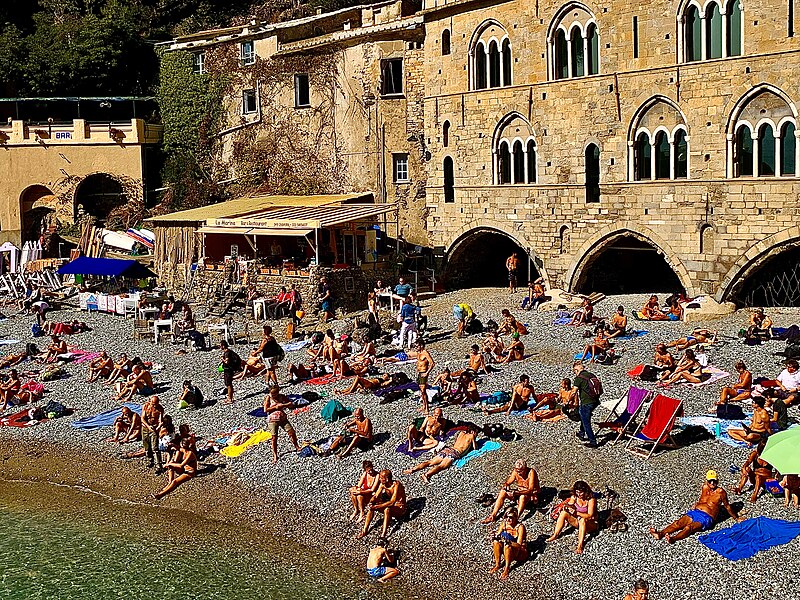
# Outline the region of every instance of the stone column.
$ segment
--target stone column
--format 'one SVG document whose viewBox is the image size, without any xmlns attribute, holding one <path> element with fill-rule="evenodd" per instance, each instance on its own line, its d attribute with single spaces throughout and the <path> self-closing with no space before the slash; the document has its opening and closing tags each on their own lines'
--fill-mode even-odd
<svg viewBox="0 0 800 600">
<path fill-rule="evenodd" d="M 707 60 L 707 42 L 708 34 L 706 22 L 706 16 L 704 13 L 700 15 L 701 29 L 701 60 Z"/>
</svg>

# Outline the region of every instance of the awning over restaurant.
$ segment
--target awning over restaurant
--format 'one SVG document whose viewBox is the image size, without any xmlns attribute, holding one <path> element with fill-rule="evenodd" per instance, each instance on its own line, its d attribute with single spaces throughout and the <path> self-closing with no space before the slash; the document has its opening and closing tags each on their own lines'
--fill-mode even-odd
<svg viewBox="0 0 800 600">
<path fill-rule="evenodd" d="M 306 236 L 314 231 L 311 229 L 287 229 L 269 228 L 239 227 L 207 226 L 197 229 L 198 233 L 231 234 L 253 235 L 264 236 Z"/>
<path fill-rule="evenodd" d="M 289 231 L 318 229 L 369 218 L 387 213 L 396 210 L 396 204 L 343 204 L 330 206 L 311 206 L 277 207 L 242 217 L 209 219 L 206 225 L 218 229 L 225 229 L 251 227 L 255 230 L 251 234 L 264 228 Z M 263 235 L 292 235 L 272 233 Z"/>
</svg>

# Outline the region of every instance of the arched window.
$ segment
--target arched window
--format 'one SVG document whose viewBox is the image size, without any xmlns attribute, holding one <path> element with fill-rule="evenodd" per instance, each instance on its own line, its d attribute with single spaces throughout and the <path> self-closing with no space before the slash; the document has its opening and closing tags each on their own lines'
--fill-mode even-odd
<svg viewBox="0 0 800 600">
<path fill-rule="evenodd" d="M 512 86 L 512 54 L 510 41 L 506 38 L 502 44 L 502 63 L 503 73 L 502 80 L 504 86 Z"/>
<path fill-rule="evenodd" d="M 491 88 L 500 87 L 501 83 L 501 61 L 500 52 L 498 48 L 497 42 L 493 40 L 489 45 L 489 87 Z"/>
<path fill-rule="evenodd" d="M 586 60 L 589 75 L 595 75 L 599 73 L 599 37 L 597 27 L 594 23 L 590 23 L 587 29 L 587 34 L 588 42 L 587 46 L 588 54 Z"/>
<path fill-rule="evenodd" d="M 533 139 L 529 139 L 527 143 L 527 183 L 536 183 L 536 144 Z"/>
<path fill-rule="evenodd" d="M 665 131 L 659 131 L 655 137 L 655 179 L 670 179 L 670 167 L 671 159 L 670 155 L 671 149 L 669 139 Z"/>
<path fill-rule="evenodd" d="M 553 80 L 599 74 L 599 32 L 594 15 L 587 6 L 575 0 L 561 7 L 556 13 L 547 30 L 548 68 L 548 76 Z"/>
<path fill-rule="evenodd" d="M 563 254 L 569 251 L 570 240 L 569 229 L 568 225 L 562 225 L 559 230 L 559 254 Z"/>
<path fill-rule="evenodd" d="M 561 28 L 556 32 L 555 41 L 555 79 L 565 79 L 569 77 L 568 56 L 568 47 L 565 33 Z"/>
<path fill-rule="evenodd" d="M 699 251 L 701 254 L 706 253 L 710 254 L 714 252 L 714 244 L 713 229 L 711 225 L 706 223 L 700 227 L 699 244 Z"/>
<path fill-rule="evenodd" d="M 585 199 L 587 203 L 600 202 L 600 148 L 595 144 L 590 144 L 586 147 L 585 154 L 585 188 L 586 194 Z"/>
<path fill-rule="evenodd" d="M 736 175 L 742 177 L 753 175 L 753 142 L 750 129 L 745 125 L 741 125 L 736 133 L 736 166 L 737 168 Z"/>
<path fill-rule="evenodd" d="M 787 122 L 781 128 L 780 136 L 781 158 L 781 175 L 794 175 L 796 170 L 796 139 L 795 134 L 796 128 L 793 123 Z"/>
<path fill-rule="evenodd" d="M 687 178 L 688 174 L 688 145 L 686 137 L 686 133 L 682 128 L 675 131 L 674 140 L 674 148 L 673 152 L 674 166 L 674 178 Z"/>
<path fill-rule="evenodd" d="M 444 158 L 443 165 L 444 193 L 444 198 L 446 203 L 451 203 L 455 201 L 454 186 L 454 167 L 452 158 L 448 156 Z"/>
<path fill-rule="evenodd" d="M 498 184 L 507 184 L 512 182 L 512 160 L 508 142 L 504 141 L 499 145 L 498 160 L 499 163 L 498 168 Z"/>
<path fill-rule="evenodd" d="M 649 135 L 645 132 L 641 132 L 636 139 L 634 152 L 635 172 L 635 180 L 651 180 L 651 148 Z"/>
<path fill-rule="evenodd" d="M 706 37 L 707 41 L 706 57 L 709 59 L 721 58 L 723 56 L 722 51 L 723 46 L 722 31 L 722 18 L 719 5 L 712 1 L 706 12 L 706 25 L 708 29 Z"/>
<path fill-rule="evenodd" d="M 451 41 L 451 35 L 449 29 L 445 29 L 442 33 L 441 40 L 441 53 L 444 57 L 444 55 L 450 55 L 451 51 L 450 43 Z"/>
<path fill-rule="evenodd" d="M 478 42 L 475 48 L 474 55 L 475 77 L 475 89 L 483 89 L 487 88 L 487 65 L 486 50 L 483 42 Z"/>
<path fill-rule="evenodd" d="M 702 59 L 702 25 L 699 10 L 696 6 L 692 5 L 688 9 L 685 20 L 685 52 L 686 62 L 698 61 Z"/>
<path fill-rule="evenodd" d="M 742 16 L 740 0 L 731 0 L 728 5 L 726 13 L 727 25 L 727 56 L 740 56 L 742 53 Z"/>
<path fill-rule="evenodd" d="M 443 147 L 449 147 L 449 142 L 450 122 L 447 120 L 445 120 L 442 127 L 442 143 Z"/>
<path fill-rule="evenodd" d="M 776 163 L 775 158 L 775 138 L 773 128 L 771 124 L 765 123 L 760 128 L 758 134 L 759 139 L 758 150 L 758 176 L 774 176 L 776 172 L 775 167 Z"/>
<path fill-rule="evenodd" d="M 571 64 L 571 73 L 572 77 L 580 77 L 585 75 L 584 54 L 583 37 L 579 26 L 575 25 L 570 32 Z"/>
</svg>

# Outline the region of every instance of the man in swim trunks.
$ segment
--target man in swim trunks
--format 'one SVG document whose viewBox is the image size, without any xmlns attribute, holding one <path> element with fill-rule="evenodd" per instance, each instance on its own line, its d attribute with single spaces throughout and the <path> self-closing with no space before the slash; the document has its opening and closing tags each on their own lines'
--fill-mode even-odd
<svg viewBox="0 0 800 600">
<path fill-rule="evenodd" d="M 453 372 L 453 376 L 458 376 L 465 372 L 469 372 L 472 376 L 476 376 L 481 372 L 487 375 L 490 374 L 486 366 L 483 354 L 480 351 L 480 347 L 476 344 L 472 344 L 468 357 L 469 363 L 465 370 Z"/>
<path fill-rule="evenodd" d="M 88 367 L 88 373 L 87 382 L 93 382 L 102 377 L 108 377 L 114 368 L 114 363 L 105 350 L 103 350 L 98 357 L 91 361 Z"/>
<path fill-rule="evenodd" d="M 771 429 L 771 418 L 765 407 L 766 399 L 762 396 L 752 396 L 753 415 L 750 426 L 744 426 L 741 428 L 728 428 L 728 434 L 733 440 L 745 442 L 751 446 L 767 439 L 770 434 Z"/>
<path fill-rule="evenodd" d="M 441 408 L 435 408 L 431 414 L 424 418 L 419 428 L 412 422 L 407 431 L 408 450 L 412 452 L 419 451 L 427 451 L 436 447 L 440 441 L 439 439 L 443 434 L 446 421 L 443 416 L 443 412 Z"/>
<path fill-rule="evenodd" d="M 505 357 L 498 361 L 498 363 L 505 364 L 515 361 L 520 361 L 524 359 L 525 348 L 523 343 L 520 339 L 520 334 L 516 331 L 511 335 L 512 341 L 507 348 L 507 353 Z"/>
<path fill-rule="evenodd" d="M 694 329 L 691 334 L 673 341 L 666 344 L 666 348 L 674 347 L 680 350 L 684 350 L 698 344 L 713 344 L 716 337 L 716 332 L 713 332 L 707 329 L 700 328 L 698 329 Z"/>
<path fill-rule="evenodd" d="M 68 348 L 66 342 L 62 340 L 56 335 L 51 335 L 51 342 L 46 353 L 43 358 L 44 362 L 53 362 L 60 355 L 68 353 Z"/>
<path fill-rule="evenodd" d="M 530 400 L 535 398 L 535 391 L 530 382 L 529 376 L 525 374 L 519 376 L 519 383 L 515 385 L 512 390 L 511 399 L 507 404 L 491 409 L 484 408 L 484 412 L 488 414 L 492 414 L 504 412 L 508 415 L 513 411 L 526 409 Z"/>
<path fill-rule="evenodd" d="M 706 482 L 703 484 L 699 500 L 686 514 L 663 529 L 659 531 L 650 526 L 649 532 L 657 540 L 664 539 L 670 543 L 683 539 L 696 532 L 709 530 L 713 527 L 719 516 L 721 506 L 726 509 L 729 515 L 739 523 L 745 519 L 734 511 L 728 502 L 728 497 L 726 491 L 718 485 L 718 476 L 715 470 L 709 470 L 706 475 Z"/>
<path fill-rule="evenodd" d="M 494 521 L 499 514 L 506 500 L 517 501 L 517 513 L 521 516 L 528 502 L 534 505 L 538 502 L 540 487 L 538 475 L 535 469 L 529 467 L 524 459 L 518 459 L 515 463 L 514 468 L 499 491 L 497 499 L 491 512 L 481 523 L 488 524 Z"/>
<path fill-rule="evenodd" d="M 153 396 L 144 403 L 141 416 L 142 422 L 142 428 L 141 435 L 143 448 L 146 456 L 149 459 L 148 468 L 153 468 L 154 464 L 154 452 L 158 467 L 157 472 L 163 471 L 162 461 L 162 457 L 159 444 L 159 437 L 158 432 L 161 428 L 164 415 L 164 409 L 158 396 Z"/>
<path fill-rule="evenodd" d="M 377 545 L 370 550 L 368 557 L 366 569 L 367 573 L 370 577 L 375 578 L 380 582 L 383 583 L 399 575 L 400 571 L 396 566 L 395 557 L 391 551 L 387 549 L 388 542 L 384 537 L 378 540 Z"/>
<path fill-rule="evenodd" d="M 429 411 L 427 390 L 429 377 L 435 364 L 433 358 L 427 349 L 424 340 L 418 339 L 416 343 L 417 361 L 416 365 L 417 373 L 417 384 L 419 385 L 421 397 L 421 412 L 427 415 Z"/>
<path fill-rule="evenodd" d="M 623 335 L 627 330 L 628 318 L 624 314 L 624 307 L 620 305 L 617 307 L 616 312 L 610 319 L 608 325 L 608 334 L 606 337 L 610 339 Z"/>
<path fill-rule="evenodd" d="M 123 406 L 121 413 L 115 420 L 113 425 L 114 429 L 114 436 L 108 440 L 122 444 L 138 440 L 141 436 L 142 422 L 140 415 L 133 411 L 128 406 Z"/>
<path fill-rule="evenodd" d="M 407 512 L 407 501 L 405 489 L 401 482 L 393 480 L 391 471 L 387 469 L 380 472 L 379 477 L 380 483 L 368 506 L 367 512 L 362 530 L 354 538 L 361 539 L 368 533 L 370 525 L 376 512 L 380 512 L 384 515 L 381 537 L 386 538 L 391 518 L 403 518 Z"/>
<path fill-rule="evenodd" d="M 519 264 L 519 259 L 517 253 L 513 251 L 512 255 L 507 258 L 506 263 L 506 267 L 508 272 L 509 292 L 513 293 L 517 291 L 517 271 Z"/>
<path fill-rule="evenodd" d="M 354 410 L 353 419 L 345 424 L 345 432 L 334 439 L 329 448 L 329 452 L 333 453 L 343 444 L 349 440 L 349 444 L 344 451 L 336 455 L 340 459 L 345 457 L 356 447 L 363 451 L 369 450 L 372 446 L 373 438 L 373 426 L 371 420 L 365 416 L 363 409 L 359 407 Z"/>
<path fill-rule="evenodd" d="M 748 328 L 746 334 L 746 338 L 759 338 L 765 340 L 770 339 L 772 336 L 773 321 L 764 312 L 763 308 L 756 308 L 754 312 L 751 315 Z"/>
<path fill-rule="evenodd" d="M 466 431 L 461 431 L 452 447 L 445 447 L 434 457 L 419 464 L 409 469 L 404 470 L 404 474 L 410 474 L 425 469 L 430 469 L 422 475 L 422 479 L 425 483 L 429 483 L 432 476 L 450 467 L 456 461 L 462 458 L 470 451 L 477 448 L 476 441 L 478 430 L 474 425 L 470 425 Z"/>
<path fill-rule="evenodd" d="M 277 463 L 278 459 L 278 450 L 277 441 L 278 429 L 282 428 L 286 433 L 298 453 L 301 449 L 297 439 L 297 434 L 288 420 L 285 410 L 290 408 L 294 408 L 294 404 L 284 395 L 280 393 L 280 389 L 277 385 L 270 388 L 269 392 L 265 397 L 263 405 L 263 412 L 268 415 L 268 430 L 271 435 L 271 444 L 273 456 L 273 464 Z"/>
<path fill-rule="evenodd" d="M 139 393 L 143 395 L 149 395 L 153 393 L 153 382 L 151 372 L 139 365 L 135 365 L 125 384 L 121 388 L 116 400 L 119 401 L 125 401 L 130 400 L 135 393 Z"/>
</svg>

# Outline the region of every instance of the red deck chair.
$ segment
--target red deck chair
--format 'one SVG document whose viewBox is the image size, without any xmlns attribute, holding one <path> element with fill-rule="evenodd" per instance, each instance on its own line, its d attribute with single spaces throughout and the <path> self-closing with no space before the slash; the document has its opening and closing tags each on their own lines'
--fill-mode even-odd
<svg viewBox="0 0 800 600">
<path fill-rule="evenodd" d="M 683 406 L 682 401 L 658 394 L 647 408 L 647 414 L 626 445 L 626 449 L 634 453 L 648 458 L 654 454 L 659 447 L 666 448 L 678 448 L 671 434 L 676 418 L 683 414 Z M 650 445 L 649 451 L 645 448 Z M 637 445 L 632 447 L 635 441 Z"/>
</svg>

